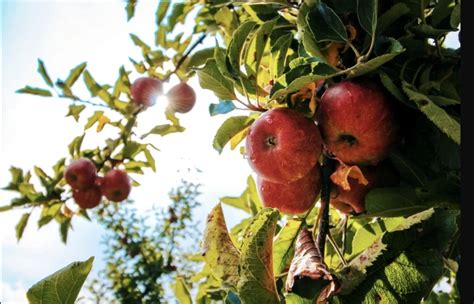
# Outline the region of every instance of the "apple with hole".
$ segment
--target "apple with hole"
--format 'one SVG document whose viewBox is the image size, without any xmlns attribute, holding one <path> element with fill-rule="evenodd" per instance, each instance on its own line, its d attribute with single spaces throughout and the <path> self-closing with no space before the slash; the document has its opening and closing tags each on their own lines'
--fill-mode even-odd
<svg viewBox="0 0 474 304">
<path fill-rule="evenodd" d="M 74 189 L 84 190 L 94 185 L 96 178 L 97 174 L 97 170 L 95 164 L 90 160 L 86 158 L 83 158 L 72 161 L 71 164 L 65 169 L 64 176 L 67 183 Z"/>
<path fill-rule="evenodd" d="M 100 188 L 104 196 L 111 201 L 115 202 L 119 202 L 125 200 L 128 196 L 131 190 L 131 183 L 130 179 L 125 171 L 118 169 L 114 169 L 109 171 L 105 174 L 101 180 L 100 184 Z"/>
<path fill-rule="evenodd" d="M 320 168 L 317 163 L 304 177 L 295 181 L 288 183 L 274 183 L 264 180 L 259 175 L 257 178 L 257 183 L 258 191 L 264 207 L 278 208 L 280 212 L 295 215 L 307 212 L 314 204 L 321 188 L 321 177 Z"/>
<path fill-rule="evenodd" d="M 190 111 L 194 106 L 196 102 L 196 95 L 194 89 L 185 82 L 181 82 L 170 89 L 166 94 L 168 101 L 168 109 L 174 112 L 182 113 L 186 113 Z"/>
<path fill-rule="evenodd" d="M 156 103 L 156 99 L 159 95 L 163 94 L 163 85 L 161 80 L 151 77 L 140 77 L 134 81 L 131 87 L 132 102 L 145 108 L 152 106 Z"/>
<path fill-rule="evenodd" d="M 389 187 L 398 186 L 400 182 L 400 177 L 398 171 L 388 161 L 384 161 L 374 166 L 360 166 L 361 171 L 368 182 L 366 185 L 360 184 L 358 180 L 348 176 L 350 190 L 344 190 L 341 186 L 337 185 L 334 187 L 331 194 L 330 203 L 333 207 L 346 214 L 352 213 L 355 214 L 359 214 L 365 212 L 365 198 L 367 193 L 371 190 L 377 187 Z"/>
<path fill-rule="evenodd" d="M 274 108 L 267 111 L 254 122 L 249 129 L 246 139 L 246 156 L 251 167 L 261 178 L 267 181 L 275 183 L 290 183 L 304 177 L 316 164 L 322 152 L 322 139 L 318 128 L 314 122 L 297 111 L 287 108 Z"/>
<path fill-rule="evenodd" d="M 317 120 L 326 149 L 338 159 L 347 164 L 373 165 L 382 160 L 389 154 L 393 146 L 398 142 L 400 126 L 395 113 L 393 101 L 383 88 L 369 80 L 362 79 L 357 81 L 353 80 L 342 81 L 331 86 L 323 94 L 317 113 Z"/>
<path fill-rule="evenodd" d="M 102 193 L 101 192 L 100 187 L 94 184 L 90 187 L 86 189 L 82 190 L 77 189 L 73 190 L 73 198 L 76 203 L 83 209 L 88 209 L 93 208 L 99 205 L 101 201 L 102 197 Z"/>
</svg>

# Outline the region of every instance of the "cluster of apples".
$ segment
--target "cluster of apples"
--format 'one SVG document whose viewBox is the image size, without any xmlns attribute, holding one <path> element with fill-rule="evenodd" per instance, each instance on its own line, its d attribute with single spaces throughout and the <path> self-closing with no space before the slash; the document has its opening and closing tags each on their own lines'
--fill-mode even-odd
<svg viewBox="0 0 474 304">
<path fill-rule="evenodd" d="M 343 187 L 336 184 L 331 193 L 331 205 L 344 213 L 360 213 L 365 211 L 364 200 L 368 191 L 376 187 L 396 186 L 399 182 L 398 172 L 385 159 L 399 139 L 399 125 L 391 99 L 381 87 L 368 80 L 345 80 L 331 86 L 324 93 L 319 104 L 314 121 L 295 110 L 282 107 L 268 110 L 251 126 L 246 139 L 246 155 L 251 167 L 258 175 L 257 182 L 259 193 L 265 207 L 277 208 L 282 212 L 290 214 L 302 214 L 313 206 L 321 188 L 321 174 L 318 160 L 323 152 L 339 161 L 339 166 L 357 165 L 366 179 L 366 183 L 360 183 L 357 178 L 347 177 L 349 187 Z"/>
<path fill-rule="evenodd" d="M 99 205 L 104 195 L 109 200 L 115 202 L 120 202 L 124 200 L 128 197 L 131 190 L 131 182 L 126 172 L 119 169 L 113 169 L 109 171 L 102 177 L 98 176 L 95 164 L 90 160 L 86 158 L 83 158 L 72 161 L 66 169 L 64 173 L 64 177 L 67 183 L 71 186 L 74 200 L 81 208 L 86 209 L 93 208 Z"/>
<path fill-rule="evenodd" d="M 152 106 L 156 103 L 156 98 L 161 95 L 163 95 L 163 84 L 161 80 L 151 77 L 141 77 L 134 81 L 131 87 L 132 102 L 145 108 Z M 173 87 L 165 94 L 168 100 L 168 110 L 180 113 L 187 113 L 194 107 L 196 100 L 196 94 L 192 87 L 185 82 L 181 82 Z"/>
</svg>

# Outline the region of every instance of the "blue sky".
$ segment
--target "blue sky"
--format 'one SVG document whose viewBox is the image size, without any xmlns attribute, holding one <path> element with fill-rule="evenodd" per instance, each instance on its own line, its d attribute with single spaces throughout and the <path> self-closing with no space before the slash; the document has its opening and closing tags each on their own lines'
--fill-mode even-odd
<svg viewBox="0 0 474 304">
<path fill-rule="evenodd" d="M 139 52 L 129 38 L 128 33 L 134 32 L 152 45 L 155 28 L 154 19 L 155 3 L 144 1 L 138 4 L 135 19 L 127 24 L 123 1 L 2 1 L 1 120 L 0 145 L 0 186 L 5 186 L 9 179 L 8 168 L 12 165 L 28 170 L 35 165 L 48 169 L 60 158 L 68 155 L 67 145 L 73 137 L 80 134 L 84 119 L 78 125 L 73 119 L 64 117 L 67 112 L 68 101 L 54 98 L 44 98 L 14 93 L 26 85 L 43 86 L 42 80 L 37 71 L 37 57 L 43 60 L 53 81 L 58 77 L 65 78 L 71 68 L 84 61 L 88 62 L 88 69 L 100 83 L 110 83 L 115 81 L 119 67 L 123 64 L 130 70 L 134 70 L 128 60 L 129 56 L 139 58 Z M 246 178 L 252 171 L 238 151 L 225 150 L 220 156 L 212 147 L 213 134 L 226 117 L 209 117 L 208 104 L 218 100 L 210 91 L 200 89 L 196 78 L 189 82 L 196 90 L 198 98 L 196 106 L 189 114 L 180 116 L 182 125 L 188 129 L 183 133 L 149 139 L 162 150 L 155 155 L 157 162 L 157 173 L 147 171 L 145 175 L 136 177 L 143 186 L 133 189 L 130 198 L 136 201 L 135 206 L 143 212 L 154 206 L 164 206 L 168 203 L 167 194 L 179 181 L 188 167 L 196 167 L 202 170 L 202 174 L 188 174 L 184 177 L 203 184 L 200 200 L 203 204 L 196 216 L 203 221 L 211 208 L 218 202 L 218 198 L 227 195 L 238 195 L 245 188 Z M 0 270 L 0 301 L 7 303 L 26 303 L 25 292 L 36 281 L 75 260 L 84 260 L 91 256 L 96 256 L 92 276 L 103 267 L 100 241 L 103 233 L 99 225 L 77 218 L 73 220 L 74 231 L 70 233 L 67 246 L 60 242 L 57 224 L 52 223 L 38 230 L 35 222 L 40 212 L 34 212 L 20 242 L 16 243 L 14 227 L 24 211 L 19 210 L 0 214 L 1 265 Z M 156 106 L 142 114 L 139 121 L 139 129 L 144 130 L 166 122 L 163 113 L 165 101 L 160 99 Z M 225 211 L 230 226 L 236 223 L 244 214 L 226 207 Z M 106 126 L 103 133 L 96 136 L 90 135 L 91 139 L 83 144 L 93 147 L 101 143 L 108 131 Z M 0 205 L 8 204 L 13 195 L 5 191 L 0 191 Z M 135 72 L 129 77 L 136 78 L 140 75 Z M 176 83 L 173 78 L 167 88 Z M 88 109 L 90 114 L 96 109 Z"/>
</svg>

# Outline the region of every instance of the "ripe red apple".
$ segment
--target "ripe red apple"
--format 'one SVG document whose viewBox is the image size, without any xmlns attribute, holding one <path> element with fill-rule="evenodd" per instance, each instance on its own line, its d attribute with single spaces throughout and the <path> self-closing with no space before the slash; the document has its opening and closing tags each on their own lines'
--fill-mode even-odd
<svg viewBox="0 0 474 304">
<path fill-rule="evenodd" d="M 113 169 L 106 173 L 102 179 L 100 184 L 100 188 L 104 196 L 111 201 L 118 202 L 122 201 L 127 198 L 131 190 L 131 183 L 127 173 L 125 171 L 117 169 Z"/>
<path fill-rule="evenodd" d="M 322 148 L 322 142 L 320 132 L 314 122 L 295 110 L 284 108 L 274 108 L 266 112 L 250 126 L 249 132 L 246 138 L 246 154 L 250 165 L 255 172 L 264 180 L 275 183 L 289 183 L 300 179 L 308 173 L 316 164 L 321 154 Z"/>
<path fill-rule="evenodd" d="M 365 212 L 365 197 L 368 192 L 374 188 L 379 187 L 390 187 L 399 185 L 400 179 L 398 172 L 389 162 L 384 161 L 374 166 L 361 166 L 360 168 L 364 176 L 369 181 L 367 185 L 360 184 L 356 178 L 348 177 L 349 184 L 351 189 L 349 190 L 344 190 L 341 186 L 337 185 L 330 200 L 330 204 L 335 208 L 346 214 L 351 213 L 359 214 Z"/>
<path fill-rule="evenodd" d="M 194 89 L 185 82 L 182 82 L 172 87 L 167 93 L 168 103 L 169 109 L 175 112 L 182 113 L 186 113 L 190 111 L 194 107 L 196 100 L 196 95 Z"/>
<path fill-rule="evenodd" d="M 163 88 L 162 81 L 158 79 L 150 77 L 142 77 L 135 80 L 132 85 L 131 88 L 132 101 L 136 104 L 145 107 L 153 106 L 156 102 L 156 98 L 163 93 Z"/>
<path fill-rule="evenodd" d="M 304 213 L 310 209 L 314 204 L 317 197 L 320 192 L 321 186 L 320 180 L 321 178 L 319 165 L 317 164 L 302 178 L 290 183 L 278 184 L 280 183 L 274 183 L 264 180 L 260 177 L 257 177 L 257 184 L 260 197 L 264 206 L 279 209 L 281 212 L 289 214 L 299 214 Z"/>
<path fill-rule="evenodd" d="M 64 175 L 66 182 L 74 189 L 84 190 L 90 187 L 94 184 L 96 178 L 97 172 L 95 164 L 90 160 L 85 158 L 81 158 L 73 161 L 71 163 L 65 170 Z"/>
<path fill-rule="evenodd" d="M 100 188 L 96 185 L 94 185 L 89 188 L 83 190 L 79 190 L 77 189 L 73 191 L 73 197 L 75 201 L 80 207 L 84 209 L 93 208 L 99 205 L 101 201 L 102 195 Z"/>
<path fill-rule="evenodd" d="M 364 165 L 375 164 L 385 158 L 399 138 L 399 125 L 395 115 L 391 98 L 381 87 L 370 81 L 366 80 L 358 81 L 346 80 L 329 87 L 322 96 L 317 115 L 317 120 L 323 139 L 325 147 L 335 156 L 346 164 L 360 164 Z"/>
</svg>

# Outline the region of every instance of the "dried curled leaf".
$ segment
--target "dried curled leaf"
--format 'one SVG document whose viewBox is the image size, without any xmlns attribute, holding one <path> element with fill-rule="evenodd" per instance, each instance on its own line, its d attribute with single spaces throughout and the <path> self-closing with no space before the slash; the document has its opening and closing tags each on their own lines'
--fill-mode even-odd
<svg viewBox="0 0 474 304">
<path fill-rule="evenodd" d="M 348 166 L 341 162 L 338 166 L 335 171 L 331 176 L 331 179 L 334 184 L 338 185 L 347 191 L 351 189 L 349 182 L 349 178 L 351 178 L 358 181 L 360 183 L 358 184 L 367 185 L 369 181 L 365 177 L 361 169 L 356 165 Z"/>
<path fill-rule="evenodd" d="M 300 293 L 300 288 L 298 283 L 302 281 L 302 285 L 311 285 L 312 290 L 320 290 L 316 303 L 326 303 L 327 300 L 338 291 L 340 284 L 336 277 L 331 274 L 323 260 L 319 249 L 316 247 L 310 231 L 303 229 L 299 234 L 296 242 L 295 255 L 289 269 L 286 285 L 286 291 L 291 292 Z M 310 280 L 311 284 L 308 284 L 308 280 Z"/>
<path fill-rule="evenodd" d="M 309 106 L 310 111 L 314 115 L 315 111 L 316 113 L 317 106 L 319 102 L 319 98 L 317 96 L 317 92 L 322 85 L 324 84 L 324 80 L 318 80 L 320 81 L 311 82 L 307 84 L 297 92 L 291 95 L 291 103 L 294 105 L 298 103 L 299 101 L 304 100 L 310 99 Z"/>
</svg>

